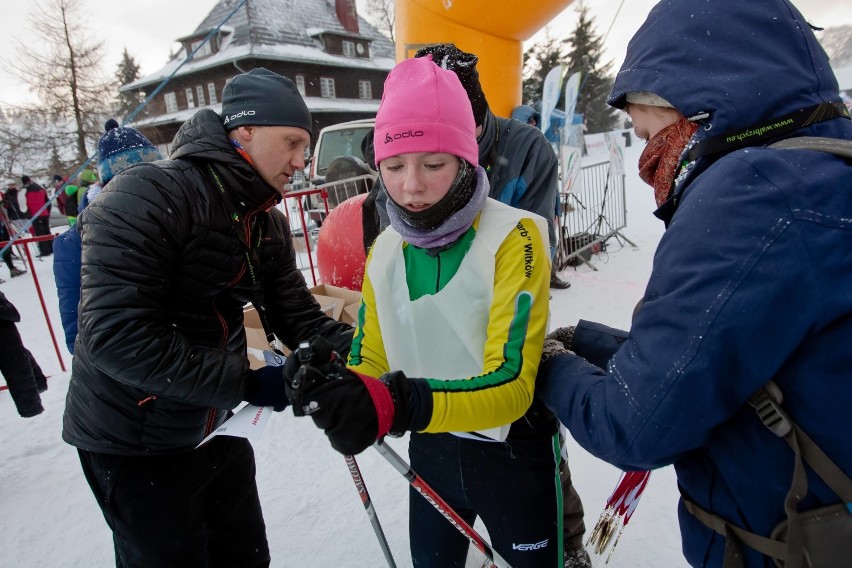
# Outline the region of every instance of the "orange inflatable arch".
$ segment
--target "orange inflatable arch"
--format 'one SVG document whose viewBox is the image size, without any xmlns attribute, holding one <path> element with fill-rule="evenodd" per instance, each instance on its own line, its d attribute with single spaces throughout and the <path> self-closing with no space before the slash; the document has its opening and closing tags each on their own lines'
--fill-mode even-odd
<svg viewBox="0 0 852 568">
<path fill-rule="evenodd" d="M 515 0 L 395 0 L 396 28 L 396 61 L 410 58 L 421 47 L 438 43 L 453 43 L 461 49 L 479 56 L 478 70 L 483 88 L 492 111 L 499 116 L 510 116 L 512 109 L 522 103 L 522 42 L 528 39 L 571 4 L 573 0 L 538 0 L 523 2 Z"/>
</svg>

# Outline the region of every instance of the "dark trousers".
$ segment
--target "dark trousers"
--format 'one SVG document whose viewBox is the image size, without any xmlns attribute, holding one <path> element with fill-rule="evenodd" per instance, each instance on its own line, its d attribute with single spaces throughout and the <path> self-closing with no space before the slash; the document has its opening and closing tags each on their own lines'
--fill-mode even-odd
<svg viewBox="0 0 852 568">
<path fill-rule="evenodd" d="M 256 484 L 254 455 L 250 444 L 246 439 L 220 436 L 198 449 L 168 455 L 128 456 L 102 454 L 79 450 L 83 471 L 113 534 L 117 568 L 203 568 L 268 567 L 270 557 Z"/>
<path fill-rule="evenodd" d="M 30 417 L 40 414 L 44 410 L 38 393 L 47 389 L 46 378 L 30 352 L 24 347 L 19 333 L 14 322 L 0 320 L 0 371 L 6 381 L 8 388 L 19 414 L 24 417 Z"/>
<path fill-rule="evenodd" d="M 3 260 L 5 264 L 6 264 L 10 271 L 14 268 L 14 265 L 11 256 L 12 247 L 8 247 L 2 254 Z M 8 240 L 8 237 L 4 235 L 0 235 L 0 241 Z"/>
<path fill-rule="evenodd" d="M 558 476 L 558 459 L 554 436 L 498 443 L 465 439 L 449 434 L 415 434 L 411 435 L 409 452 L 412 468 L 461 516 L 472 526 L 478 515 L 486 526 L 493 548 L 514 568 L 562 567 L 561 524 L 561 487 Z M 409 500 L 409 530 L 413 565 L 418 568 L 464 568 L 469 541 L 419 494 L 411 488 Z"/>
<path fill-rule="evenodd" d="M 32 228 L 34 236 L 42 236 L 50 234 L 49 221 L 49 216 L 40 216 L 33 221 Z M 53 244 L 51 240 L 38 242 L 39 254 L 42 256 L 50 255 L 52 252 Z"/>
<path fill-rule="evenodd" d="M 563 539 L 565 551 L 582 547 L 585 530 L 583 505 L 579 495 L 573 485 L 567 460 L 561 459 L 559 471 L 563 495 Z M 560 433 L 560 448 L 564 442 Z"/>
</svg>

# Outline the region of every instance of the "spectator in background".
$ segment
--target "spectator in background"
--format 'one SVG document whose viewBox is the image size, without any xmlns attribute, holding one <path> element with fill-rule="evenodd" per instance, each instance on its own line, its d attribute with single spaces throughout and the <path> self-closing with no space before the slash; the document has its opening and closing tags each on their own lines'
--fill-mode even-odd
<svg viewBox="0 0 852 568">
<path fill-rule="evenodd" d="M 27 214 L 32 217 L 38 214 L 33 220 L 32 225 L 32 232 L 34 236 L 45 236 L 51 234 L 49 223 L 50 209 L 50 205 L 42 209 L 48 201 L 48 197 L 46 189 L 36 182 L 32 181 L 29 176 L 24 175 L 20 178 L 26 192 Z M 48 256 L 52 254 L 52 240 L 38 241 L 39 257 Z"/>
<path fill-rule="evenodd" d="M 68 197 L 64 192 L 64 185 L 67 180 L 58 174 L 55 174 L 52 179 L 54 184 L 53 194 L 55 198 L 54 203 L 61 214 L 66 216 L 66 209 L 65 205 Z"/>
<path fill-rule="evenodd" d="M 12 278 L 25 274 L 27 271 L 15 267 L 12 258 L 12 247 L 8 247 L 2 254 L 2 258 L 8 269 Z M 9 241 L 10 237 L 5 220 L 0 219 L 0 250 L 5 247 L 4 241 Z M 4 282 L 1 278 L 0 283 Z"/>
<path fill-rule="evenodd" d="M 69 220 L 69 224 L 73 226 L 76 222 L 77 216 L 82 209 L 81 205 L 87 192 L 91 192 L 95 194 L 99 193 L 101 188 L 101 183 L 98 182 L 98 175 L 92 170 L 86 169 L 78 176 L 80 188 L 76 189 L 71 186 L 66 187 L 65 192 L 68 196 L 67 206 L 67 213 Z M 161 159 L 158 150 L 156 157 L 151 159 Z M 133 162 L 127 162 L 128 165 Z"/>
<path fill-rule="evenodd" d="M 21 208 L 19 198 L 19 191 L 15 181 L 9 181 L 7 185 L 6 189 L 3 195 L 2 206 L 15 234 L 24 226 L 26 219 L 25 214 Z"/>
<path fill-rule="evenodd" d="M 0 360 L 0 372 L 6 381 L 10 393 L 20 416 L 27 418 L 36 416 L 44 411 L 39 394 L 47 390 L 47 379 L 31 354 L 24 346 L 17 328 L 16 323 L 21 321 L 20 313 L 1 291 L 0 293 Z"/>
<path fill-rule="evenodd" d="M 162 158 L 161 154 L 145 136 L 137 130 L 129 127 L 119 128 L 118 122 L 111 118 L 105 125 L 106 132 L 98 142 L 98 170 L 102 184 L 92 183 L 98 179 L 93 170 L 85 170 L 79 177 L 89 181 L 88 191 L 82 191 L 79 207 L 75 206 L 75 221 L 77 209 L 81 213 L 88 203 L 96 197 L 113 176 L 135 163 L 155 161 Z M 81 278 L 80 271 L 82 248 L 80 229 L 74 222 L 72 227 L 67 231 L 57 236 L 54 242 L 55 257 L 53 267 L 59 303 L 60 314 L 67 348 L 73 356 L 77 332 Z"/>
</svg>

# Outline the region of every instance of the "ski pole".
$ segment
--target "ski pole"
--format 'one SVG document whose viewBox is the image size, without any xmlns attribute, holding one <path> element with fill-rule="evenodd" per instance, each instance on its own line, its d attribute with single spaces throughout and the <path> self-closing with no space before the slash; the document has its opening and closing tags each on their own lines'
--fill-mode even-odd
<svg viewBox="0 0 852 568">
<path fill-rule="evenodd" d="M 349 471 L 373 527 L 381 548 L 390 568 L 397 568 L 386 538 L 382 529 L 359 468 L 354 456 L 350 455 L 344 456 Z M 309 366 L 314 354 L 311 342 L 302 340 L 297 351 L 300 363 L 300 367 L 291 381 L 290 385 L 293 390 L 290 400 L 293 410 L 294 416 L 305 416 L 306 413 L 302 403 L 302 392 L 305 387 L 307 366 Z"/>
<path fill-rule="evenodd" d="M 381 441 L 376 441 L 373 446 L 395 469 L 403 475 L 412 487 L 434 507 L 452 525 L 458 530 L 487 558 L 483 567 L 511 568 L 509 564 L 495 551 L 491 547 L 487 541 L 480 535 L 456 512 L 411 468 L 409 464 L 392 449 Z"/>
<path fill-rule="evenodd" d="M 377 537 L 380 546 L 390 568 L 396 568 L 396 564 L 381 526 L 364 481 L 355 457 L 351 455 L 344 455 L 349 471 Z"/>
</svg>

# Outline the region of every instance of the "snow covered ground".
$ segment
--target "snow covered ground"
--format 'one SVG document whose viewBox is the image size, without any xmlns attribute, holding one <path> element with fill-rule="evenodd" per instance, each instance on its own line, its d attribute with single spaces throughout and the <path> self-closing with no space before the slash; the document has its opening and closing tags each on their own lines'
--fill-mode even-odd
<svg viewBox="0 0 852 568">
<path fill-rule="evenodd" d="M 18 417 L 8 392 L 0 392 L 0 567 L 88 568 L 114 565 L 111 535 L 81 473 L 75 449 L 61 442 L 61 422 L 69 375 L 61 371 L 44 319 L 31 275 L 10 280 L 4 268 L 0 275 L 8 281 L 0 287 L 22 313 L 23 322 L 18 325 L 24 340 L 49 377 L 49 390 L 42 396 L 46 412 L 32 420 Z M 307 419 L 295 419 L 289 411 L 274 415 L 256 447 L 259 486 L 274 567 L 320 567 L 374 568 L 386 565 L 342 456 L 333 451 L 322 433 Z M 638 179 L 636 166 L 641 146 L 625 150 L 628 226 L 622 232 L 639 248 L 609 240 L 606 252 L 591 259 L 598 272 L 584 266 L 561 273 L 573 284 L 570 289 L 552 291 L 553 326 L 572 324 L 581 318 L 627 328 L 634 305 L 641 296 L 650 273 L 653 253 L 664 226 L 650 214 L 654 208 L 652 190 Z M 669 467 L 654 472 L 639 506 L 607 567 L 683 567 L 676 513 L 677 491 L 673 469 Z M 407 549 L 407 482 L 380 456 L 370 449 L 357 459 L 399 568 L 411 565 Z M 593 527 L 621 472 L 597 459 L 569 440 L 569 453 L 574 482 L 584 502 L 587 533 Z M 34 264 L 66 366 L 70 369 L 70 358 L 62 340 L 50 257 Z M 389 442 L 401 455 L 407 456 L 405 438 Z M 605 558 L 592 555 L 595 567 L 603 567 Z M 470 566 L 481 565 L 471 559 Z"/>
</svg>

